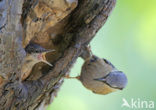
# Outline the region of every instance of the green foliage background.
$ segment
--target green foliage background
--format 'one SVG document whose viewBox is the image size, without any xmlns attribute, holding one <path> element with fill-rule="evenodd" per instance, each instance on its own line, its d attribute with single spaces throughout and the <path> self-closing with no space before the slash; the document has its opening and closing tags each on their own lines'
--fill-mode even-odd
<svg viewBox="0 0 156 110">
<path fill-rule="evenodd" d="M 131 98 L 149 101 L 152 100 L 156 102 L 156 42 L 156 0 L 118 0 L 116 6 L 111 15 L 106 23 L 97 34 L 95 38 L 92 40 L 91 45 L 94 54 L 102 58 L 105 58 L 109 60 L 120 70 L 124 71 L 128 78 L 128 83 L 127 87 L 123 91 L 119 91 L 106 95 L 99 95 L 95 94 L 83 87 L 83 86 L 78 80 L 70 79 L 65 79 L 64 83 L 60 91 L 52 104 L 48 108 L 48 110 L 129 110 L 131 109 L 121 107 L 122 103 L 122 98 L 124 98 L 130 102 Z M 75 76 L 79 75 L 83 61 L 81 58 L 79 58 L 71 72 L 70 76 Z M 143 110 L 142 108 L 138 110 Z"/>
</svg>

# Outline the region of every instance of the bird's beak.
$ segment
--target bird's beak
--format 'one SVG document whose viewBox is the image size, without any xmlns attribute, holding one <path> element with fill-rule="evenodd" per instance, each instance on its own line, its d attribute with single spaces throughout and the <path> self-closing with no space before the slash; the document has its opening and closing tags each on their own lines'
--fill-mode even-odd
<svg viewBox="0 0 156 110">
<path fill-rule="evenodd" d="M 46 54 L 52 52 L 56 50 L 48 50 L 44 52 L 43 51 L 42 56 L 46 57 L 45 56 Z"/>
<path fill-rule="evenodd" d="M 48 62 L 45 56 L 46 52 L 45 55 L 43 52 L 42 57 L 42 62 L 43 62 L 49 65 L 50 66 L 54 66 Z"/>
<path fill-rule="evenodd" d="M 50 66 L 54 66 L 48 62 L 46 58 L 46 53 L 52 52 L 56 50 L 49 50 L 47 51 L 42 53 L 42 60 L 43 58 L 42 62 L 43 62 L 49 65 Z"/>
<path fill-rule="evenodd" d="M 45 54 L 51 52 L 56 51 L 54 49 L 52 50 L 48 49 L 50 50 L 46 50 L 48 51 L 44 52 Z"/>
<path fill-rule="evenodd" d="M 42 62 L 43 62 L 49 65 L 50 66 L 54 66 L 46 60 L 42 60 Z"/>
</svg>

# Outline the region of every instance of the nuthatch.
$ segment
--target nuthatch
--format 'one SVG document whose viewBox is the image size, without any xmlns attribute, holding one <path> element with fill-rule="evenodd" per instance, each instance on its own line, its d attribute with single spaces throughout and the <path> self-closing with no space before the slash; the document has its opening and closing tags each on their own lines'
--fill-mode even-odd
<svg viewBox="0 0 156 110">
<path fill-rule="evenodd" d="M 81 81 L 84 86 L 89 89 L 95 93 L 100 94 L 107 94 L 117 90 L 121 90 L 126 87 L 127 83 L 127 79 L 126 75 L 122 72 L 117 70 L 109 61 L 105 59 L 101 59 L 96 56 L 93 55 L 93 56 L 86 60 L 82 67 L 80 76 L 76 77 L 74 77 Z M 71 78 L 75 78 L 73 77 L 68 77 Z"/>
<path fill-rule="evenodd" d="M 21 81 L 25 80 L 30 74 L 32 69 L 34 66 L 36 64 L 40 62 L 43 62 L 49 65 L 50 66 L 52 66 L 52 64 L 51 64 L 47 61 L 45 56 L 47 52 L 48 53 L 53 51 L 55 50 L 52 50 L 46 49 L 37 44 L 33 43 L 29 43 L 26 47 L 25 49 L 26 53 L 27 53 L 25 58 L 24 61 L 23 66 L 22 64 L 21 75 Z"/>
</svg>

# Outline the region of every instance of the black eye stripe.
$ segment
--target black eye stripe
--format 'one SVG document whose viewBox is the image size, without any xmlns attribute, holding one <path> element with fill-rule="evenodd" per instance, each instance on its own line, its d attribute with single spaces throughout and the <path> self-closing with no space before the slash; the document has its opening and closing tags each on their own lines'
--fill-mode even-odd
<svg viewBox="0 0 156 110">
<path fill-rule="evenodd" d="M 110 65 L 114 68 L 116 67 L 109 61 L 105 59 L 102 60 L 107 64 Z"/>
<path fill-rule="evenodd" d="M 108 60 L 104 59 L 103 59 L 105 63 L 109 64 Z"/>
</svg>

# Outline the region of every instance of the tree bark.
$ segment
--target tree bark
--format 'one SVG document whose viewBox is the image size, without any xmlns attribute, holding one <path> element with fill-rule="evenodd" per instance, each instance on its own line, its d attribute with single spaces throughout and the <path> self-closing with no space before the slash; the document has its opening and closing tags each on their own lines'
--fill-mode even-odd
<svg viewBox="0 0 156 110">
<path fill-rule="evenodd" d="M 65 5 L 65 0 L 4 0 L 0 0 L 0 110 L 33 110 L 38 109 L 43 110 L 54 98 L 63 82 L 64 77 L 69 74 L 70 70 L 77 59 L 85 51 L 84 49 L 89 43 L 98 31 L 103 25 L 106 21 L 111 11 L 115 5 L 116 0 L 79 0 L 77 5 L 71 5 L 73 6 Z M 45 64 L 39 63 L 34 66 L 30 76 L 20 84 L 19 80 L 21 72 L 21 66 L 24 58 L 26 54 L 23 48 L 28 44 L 30 40 L 34 42 L 39 44 L 45 48 L 50 49 L 55 49 L 56 51 L 52 53 L 47 54 L 46 57 L 53 65 L 52 68 Z M 28 40 L 24 40 L 28 36 L 31 38 Z M 49 16 L 54 17 L 49 20 Z M 41 15 L 45 15 L 47 17 L 39 16 Z M 56 2 L 56 6 L 53 6 Z M 60 7 L 57 4 L 61 4 Z M 61 7 L 65 6 L 65 8 Z"/>
</svg>

